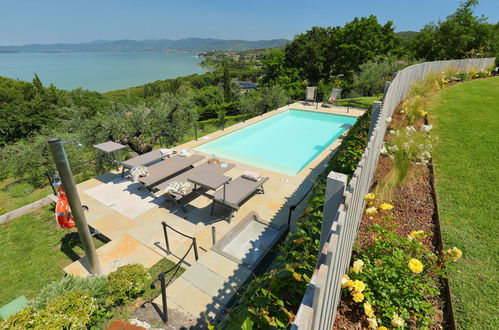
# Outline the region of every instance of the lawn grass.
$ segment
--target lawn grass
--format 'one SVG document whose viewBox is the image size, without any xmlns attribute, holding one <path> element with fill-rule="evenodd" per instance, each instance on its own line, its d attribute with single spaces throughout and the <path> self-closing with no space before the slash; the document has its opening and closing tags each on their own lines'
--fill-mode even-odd
<svg viewBox="0 0 499 330">
<path fill-rule="evenodd" d="M 379 96 L 362 97 L 352 98 L 341 99 L 335 102 L 334 105 L 341 106 L 346 106 L 364 108 L 368 108 L 372 105 L 374 101 L 379 101 L 382 99 L 382 95 L 377 95 Z"/>
<path fill-rule="evenodd" d="M 11 178 L 9 178 L 4 180 L 0 181 L 0 214 L 8 212 L 41 199 L 53 192 L 49 185 L 43 188 L 36 189 L 32 188 L 29 184 L 25 183 L 17 183 Z M 19 187 L 24 187 L 26 191 L 23 193 L 17 189 Z"/>
<path fill-rule="evenodd" d="M 463 251 L 463 258 L 456 269 L 450 273 L 450 280 L 453 297 L 454 307 L 458 328 L 475 329 L 499 329 L 499 310 L 495 295 L 499 292 L 499 227 L 498 223 L 499 217 L 499 173 L 497 169 L 499 158 L 499 78 L 495 77 L 457 84 L 441 91 L 436 104 L 430 111 L 430 122 L 435 126 L 434 134 L 440 138 L 433 151 L 440 218 L 445 248 L 456 246 Z"/>
<path fill-rule="evenodd" d="M 57 225 L 53 211 L 53 206 L 46 206 L 35 212 L 26 215 L 5 224 L 0 225 L 0 245 L 1 249 L 0 268 L 1 272 L 0 281 L 0 307 L 19 296 L 24 295 L 29 299 L 35 297 L 41 288 L 48 283 L 59 278 L 65 274 L 63 268 L 83 256 L 83 251 L 79 244 L 79 240 L 76 229 L 66 230 L 62 229 Z M 102 246 L 101 242 L 94 239 L 96 247 Z"/>
</svg>

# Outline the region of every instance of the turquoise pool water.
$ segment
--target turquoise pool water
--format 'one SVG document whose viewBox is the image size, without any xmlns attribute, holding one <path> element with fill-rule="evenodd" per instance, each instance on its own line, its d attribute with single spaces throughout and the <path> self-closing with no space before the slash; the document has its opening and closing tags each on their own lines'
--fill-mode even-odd
<svg viewBox="0 0 499 330">
<path fill-rule="evenodd" d="M 335 140 L 348 129 L 343 124 L 354 125 L 356 118 L 352 117 L 292 109 L 269 118 L 199 146 L 195 150 L 234 160 L 289 175 L 294 175 L 299 172 Z"/>
</svg>

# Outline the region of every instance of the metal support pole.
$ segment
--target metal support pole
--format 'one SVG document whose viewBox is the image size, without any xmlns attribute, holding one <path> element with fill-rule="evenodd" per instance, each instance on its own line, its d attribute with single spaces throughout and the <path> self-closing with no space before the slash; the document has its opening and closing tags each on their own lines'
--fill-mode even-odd
<svg viewBox="0 0 499 330">
<path fill-rule="evenodd" d="M 169 255 L 171 254 L 169 242 L 167 234 L 167 227 L 165 222 L 162 222 L 166 245 L 167 253 Z"/>
<path fill-rule="evenodd" d="M 160 280 L 161 282 L 162 297 L 163 313 L 163 318 L 164 324 L 167 324 L 168 320 L 167 298 L 166 295 L 166 287 L 164 275 L 162 275 Z"/>
<path fill-rule="evenodd" d="M 52 179 L 49 174 L 50 173 L 46 172 L 45 173 L 48 179 L 49 183 L 49 185 L 50 185 L 54 195 L 57 196 L 57 191 L 55 189 L 54 185 L 52 181 Z"/>
<path fill-rule="evenodd" d="M 212 231 L 212 245 L 215 245 L 216 243 L 216 227 L 214 226 L 211 227 Z"/>
<path fill-rule="evenodd" d="M 193 245 L 195 257 L 195 260 L 198 261 L 198 252 L 196 238 L 194 237 L 192 238 L 193 242 Z"/>
<path fill-rule="evenodd" d="M 198 139 L 197 129 L 197 125 L 195 122 L 194 125 L 195 138 L 196 142 Z"/>
<path fill-rule="evenodd" d="M 52 138 L 48 140 L 49 148 L 54 158 L 59 175 L 64 189 L 67 196 L 69 205 L 73 214 L 81 243 L 93 274 L 101 274 L 102 272 L 90 231 L 85 216 L 79 196 L 77 191 L 64 147 L 60 138 Z"/>
</svg>

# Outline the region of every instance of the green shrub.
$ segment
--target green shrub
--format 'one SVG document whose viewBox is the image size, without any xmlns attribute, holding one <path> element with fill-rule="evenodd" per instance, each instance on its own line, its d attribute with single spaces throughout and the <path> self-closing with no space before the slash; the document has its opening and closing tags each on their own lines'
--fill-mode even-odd
<svg viewBox="0 0 499 330">
<path fill-rule="evenodd" d="M 31 306 L 12 316 L 8 319 L 0 324 L 0 328 L 9 329 L 9 328 L 22 329 L 30 328 L 41 329 L 87 329 L 87 326 L 91 323 L 92 315 L 99 309 L 95 299 L 91 295 L 90 291 L 76 290 L 55 298 L 48 303 L 46 308 L 36 311 Z"/>
<path fill-rule="evenodd" d="M 18 183 L 11 186 L 8 191 L 10 196 L 14 198 L 24 197 L 27 195 L 31 194 L 34 190 L 33 186 L 31 184 L 27 183 Z"/>
<path fill-rule="evenodd" d="M 434 313 L 432 299 L 440 293 L 438 289 L 438 276 L 445 276 L 447 268 L 460 257 L 461 252 L 456 248 L 443 252 L 439 258 L 419 240 L 427 235 L 422 231 L 415 231 L 406 237 L 401 236 L 392 230 L 377 224 L 368 230 L 374 232 L 373 244 L 359 253 L 348 273 L 343 279 L 342 284 L 344 296 L 354 301 L 367 317 L 371 327 L 386 326 L 403 327 L 410 319 L 417 322 L 418 327 L 426 328 L 433 323 L 432 317 Z M 389 221 L 391 214 L 384 217 L 385 221 Z M 387 213 L 386 209 L 380 212 Z"/>
<path fill-rule="evenodd" d="M 46 307 L 48 302 L 58 297 L 73 291 L 89 291 L 96 300 L 99 305 L 103 305 L 107 296 L 107 280 L 105 276 L 83 278 L 70 276 L 66 276 L 58 280 L 50 283 L 43 287 L 37 297 L 30 301 L 30 305 L 36 309 L 41 309 Z"/>
<path fill-rule="evenodd" d="M 116 271 L 108 275 L 108 280 L 107 285 L 109 297 L 107 299 L 107 304 L 109 306 L 118 304 L 127 303 L 131 301 L 142 293 L 151 280 L 151 278 L 144 266 L 137 264 L 120 266 Z"/>
</svg>

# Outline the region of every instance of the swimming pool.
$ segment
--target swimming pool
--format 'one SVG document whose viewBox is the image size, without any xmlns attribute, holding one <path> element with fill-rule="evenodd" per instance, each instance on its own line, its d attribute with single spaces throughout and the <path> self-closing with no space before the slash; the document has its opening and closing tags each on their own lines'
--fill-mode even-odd
<svg viewBox="0 0 499 330">
<path fill-rule="evenodd" d="M 357 118 L 309 111 L 291 109 L 246 127 L 199 146 L 195 150 L 244 163 L 293 176 L 299 172 L 335 140 L 348 129 L 343 124 L 353 125 Z"/>
</svg>

